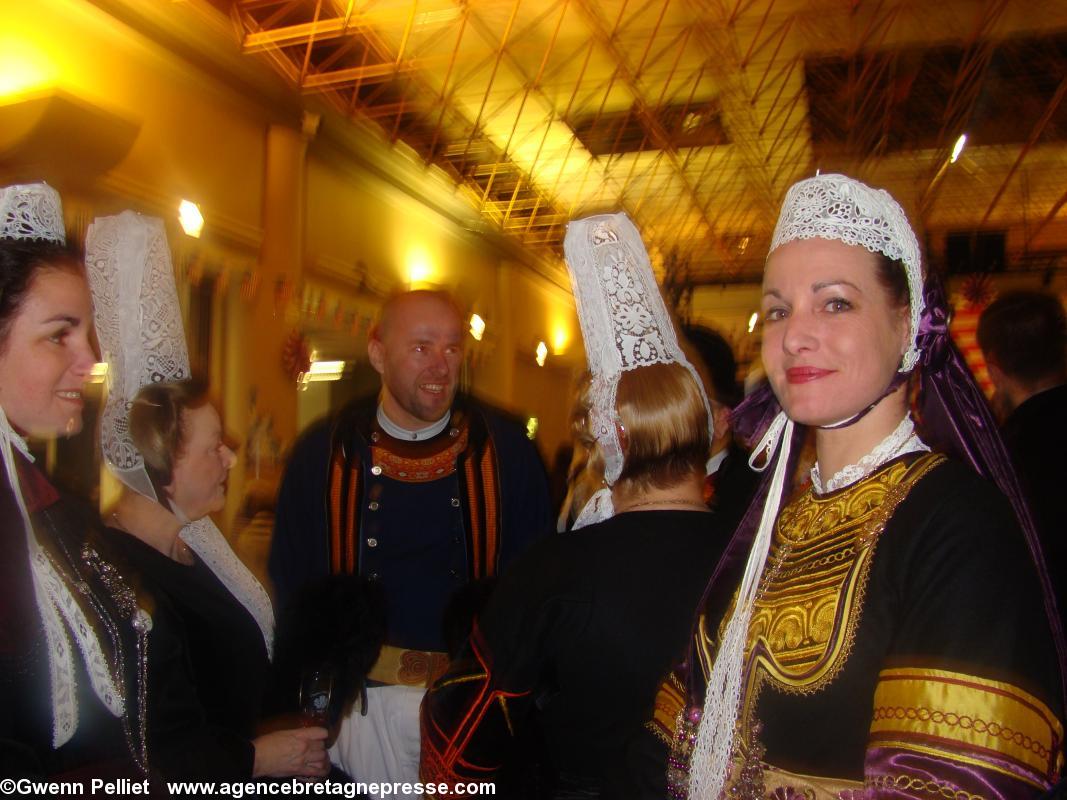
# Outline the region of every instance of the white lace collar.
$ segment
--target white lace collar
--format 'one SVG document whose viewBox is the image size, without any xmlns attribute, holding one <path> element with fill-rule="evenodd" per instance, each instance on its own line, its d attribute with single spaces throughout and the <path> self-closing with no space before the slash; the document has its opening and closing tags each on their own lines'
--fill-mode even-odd
<svg viewBox="0 0 1067 800">
<path fill-rule="evenodd" d="M 811 469 L 811 478 L 814 490 L 818 494 L 824 494 L 847 486 L 866 477 L 891 459 L 910 452 L 927 452 L 931 449 L 925 445 L 914 431 L 914 424 L 910 415 L 906 415 L 896 429 L 892 432 L 867 454 L 857 462 L 844 467 L 823 484 L 817 462 Z"/>
<path fill-rule="evenodd" d="M 379 424 L 386 433 L 396 439 L 403 441 L 425 441 L 441 433 L 449 423 L 451 412 L 447 412 L 442 418 L 428 426 L 417 430 L 408 430 L 398 425 L 388 418 L 381 404 L 379 404 L 377 410 L 377 420 Z"/>
</svg>

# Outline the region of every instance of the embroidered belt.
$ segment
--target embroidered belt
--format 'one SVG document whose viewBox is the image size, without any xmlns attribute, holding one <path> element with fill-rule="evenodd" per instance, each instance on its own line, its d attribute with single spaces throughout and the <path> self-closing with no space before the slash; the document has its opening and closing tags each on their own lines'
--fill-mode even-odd
<svg viewBox="0 0 1067 800">
<path fill-rule="evenodd" d="M 382 684 L 395 685 L 428 687 L 445 672 L 449 664 L 448 654 L 442 652 L 410 650 L 390 645 L 384 645 L 377 660 L 368 673 L 367 678 Z"/>
</svg>

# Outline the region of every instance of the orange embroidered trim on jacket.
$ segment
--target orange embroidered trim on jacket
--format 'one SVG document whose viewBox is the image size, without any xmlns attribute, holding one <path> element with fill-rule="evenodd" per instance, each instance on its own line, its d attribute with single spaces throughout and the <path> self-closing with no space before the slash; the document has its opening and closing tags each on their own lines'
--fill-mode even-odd
<svg viewBox="0 0 1067 800">
<path fill-rule="evenodd" d="M 330 571 L 334 574 L 341 572 L 342 559 L 343 525 L 342 504 L 343 490 L 344 454 L 338 447 L 332 456 L 329 469 L 328 496 L 330 563 Z"/>
<path fill-rule="evenodd" d="M 389 442 L 389 447 L 371 446 L 371 462 L 380 467 L 384 476 L 403 482 L 419 483 L 437 480 L 453 473 L 459 456 L 466 450 L 469 438 L 469 426 L 463 425 L 456 436 L 446 439 L 447 445 L 433 453 L 427 454 L 425 444 L 419 449 L 411 444 L 382 435 Z"/>
<path fill-rule="evenodd" d="M 484 517 L 484 534 L 482 538 L 484 549 L 478 571 L 478 578 L 495 574 L 499 537 L 498 522 L 499 518 L 497 504 L 499 494 L 497 484 L 498 480 L 496 471 L 497 461 L 495 446 L 490 439 L 482 455 L 480 466 L 483 493 L 482 506 Z"/>
<path fill-rule="evenodd" d="M 1043 702 L 1021 689 L 1010 684 L 942 670 L 897 668 L 882 670 L 875 692 L 873 717 L 870 732 L 872 743 L 893 743 L 899 747 L 943 754 L 950 758 L 957 752 L 995 768 L 984 756 L 994 755 L 1001 761 L 1009 759 L 1051 781 L 1056 778 L 1058 752 L 1063 742 L 1063 725 Z"/>
</svg>

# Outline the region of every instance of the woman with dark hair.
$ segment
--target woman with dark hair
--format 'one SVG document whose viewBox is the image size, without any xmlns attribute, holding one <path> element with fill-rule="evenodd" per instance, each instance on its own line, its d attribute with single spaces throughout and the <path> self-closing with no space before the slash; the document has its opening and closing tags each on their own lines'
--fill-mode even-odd
<svg viewBox="0 0 1067 800">
<path fill-rule="evenodd" d="M 500 579 L 462 654 L 428 693 L 423 704 L 422 776 L 427 781 L 453 783 L 509 777 L 536 721 L 545 739 L 546 796 L 627 798 L 625 745 L 650 715 L 657 683 L 683 650 L 693 608 L 724 543 L 703 500 L 705 466 L 711 443 L 710 409 L 701 380 L 680 347 L 636 230 L 623 214 L 590 218 L 570 224 L 567 247 L 590 367 L 575 415 L 579 436 L 576 446 L 588 452 L 587 475 L 596 475 L 596 485 L 571 494 L 583 508 L 571 530 L 538 544 Z M 637 308 L 608 303 L 609 296 L 622 290 Z M 615 266 L 608 285 L 594 284 L 606 264 Z M 502 782 L 499 790 L 507 796 L 521 796 L 519 787 Z M 527 789 L 528 772 L 515 781 Z"/>
<path fill-rule="evenodd" d="M 0 564 L 0 696 L 4 712 L 0 717 L 0 772 L 3 776 L 146 777 L 144 657 L 151 618 L 138 606 L 136 595 L 92 534 L 95 515 L 68 496 L 61 495 L 34 463 L 24 437 L 70 436 L 82 430 L 83 388 L 96 358 L 90 342 L 92 311 L 82 258 L 66 245 L 59 196 L 45 184 L 10 186 L 0 190 L 0 439 L 4 468 L 0 481 L 0 537 L 4 542 Z"/>
<path fill-rule="evenodd" d="M 763 360 L 770 386 L 749 398 L 734 416 L 738 425 L 762 437 L 753 456 L 771 471 L 706 588 L 688 657 L 677 675 L 660 690 L 654 725 L 670 755 L 642 796 L 662 797 L 664 771 L 672 798 L 1008 798 L 1037 796 L 1057 781 L 1062 761 L 1062 641 L 1027 508 L 980 392 L 948 337 L 944 301 L 933 283 L 924 290 L 919 245 L 900 206 L 888 194 L 841 175 L 822 175 L 796 184 L 786 195 L 763 276 Z M 803 428 L 813 430 L 816 455 L 810 488 L 791 497 L 787 489 Z M 917 390 L 917 420 L 909 410 L 909 388 Z"/>
</svg>

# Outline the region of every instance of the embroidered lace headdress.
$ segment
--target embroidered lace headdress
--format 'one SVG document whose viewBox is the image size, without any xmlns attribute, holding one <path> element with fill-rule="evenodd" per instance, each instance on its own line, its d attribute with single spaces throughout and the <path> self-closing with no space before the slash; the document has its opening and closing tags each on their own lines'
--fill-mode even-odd
<svg viewBox="0 0 1067 800">
<path fill-rule="evenodd" d="M 130 489 L 158 502 L 142 456 L 132 441 L 127 418 L 136 392 L 149 383 L 184 380 L 190 378 L 189 362 L 170 256 L 162 221 L 127 211 L 115 216 L 99 218 L 89 227 L 86 243 L 86 259 L 98 336 L 103 356 L 108 363 L 108 398 L 101 417 L 101 442 L 104 459 L 112 473 Z M 265 590 L 237 557 L 210 517 L 186 523 L 179 535 L 252 615 L 262 632 L 269 654 L 273 650 L 274 611 Z"/>
<path fill-rule="evenodd" d="M 0 239 L 48 241 L 60 244 L 65 244 L 65 229 L 63 221 L 61 203 L 58 193 L 44 182 L 40 183 L 13 185 L 0 189 Z"/>
<path fill-rule="evenodd" d="M 680 363 L 693 375 L 708 410 L 709 438 L 713 432 L 710 406 L 700 377 L 682 351 L 669 314 L 656 283 L 644 245 L 636 228 L 624 213 L 589 217 L 569 223 L 564 244 L 591 376 L 590 393 L 590 422 L 604 461 L 604 481 L 610 488 L 617 481 L 623 469 L 625 455 L 619 439 L 616 395 L 619 377 L 625 371 L 655 364 Z M 592 496 L 572 527 L 577 528 L 611 517 L 614 513 L 609 488 L 602 488 Z"/>
<path fill-rule="evenodd" d="M 924 306 L 922 265 L 919 244 L 903 210 L 894 198 L 885 190 L 875 189 L 845 175 L 825 174 L 801 181 L 793 185 L 787 193 L 773 235 L 769 253 L 792 240 L 818 238 L 833 240 L 863 247 L 873 253 L 880 253 L 903 264 L 907 274 L 910 299 L 910 323 L 911 345 L 904 356 L 900 371 L 906 373 L 915 367 L 919 354 L 917 340 L 920 320 Z"/>
<path fill-rule="evenodd" d="M 110 713 L 120 717 L 125 711 L 125 695 L 108 668 L 108 662 L 94 626 L 89 622 L 68 584 L 36 537 L 22 488 L 14 451 L 18 450 L 27 460 L 34 460 L 25 441 L 12 427 L 4 410 L 0 407 L 0 443 L 5 471 L 18 507 L 26 538 L 35 602 L 42 619 L 47 643 L 53 724 L 53 746 L 57 748 L 69 741 L 78 728 L 77 693 L 72 638 L 83 658 L 92 688 Z M 16 241 L 65 244 L 65 232 L 59 195 L 46 183 L 8 186 L 0 190 L 0 243 Z M 149 616 L 140 610 L 133 621 L 144 630 L 152 625 Z"/>
</svg>

